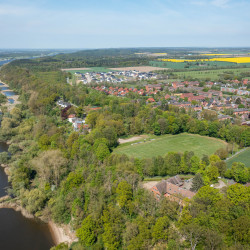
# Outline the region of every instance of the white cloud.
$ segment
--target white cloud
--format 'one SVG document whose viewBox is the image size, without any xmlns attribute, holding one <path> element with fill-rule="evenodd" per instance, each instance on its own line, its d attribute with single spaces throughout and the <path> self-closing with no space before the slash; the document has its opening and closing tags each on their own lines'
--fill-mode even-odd
<svg viewBox="0 0 250 250">
<path fill-rule="evenodd" d="M 217 7 L 224 8 L 229 6 L 228 3 L 229 5 L 229 0 L 214 0 L 210 3 L 213 5 Z"/>
</svg>

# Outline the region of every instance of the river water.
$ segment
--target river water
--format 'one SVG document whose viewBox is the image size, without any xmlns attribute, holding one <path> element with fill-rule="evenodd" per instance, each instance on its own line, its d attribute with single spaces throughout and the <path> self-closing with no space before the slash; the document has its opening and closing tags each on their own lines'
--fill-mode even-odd
<svg viewBox="0 0 250 250">
<path fill-rule="evenodd" d="M 0 250 L 46 250 L 50 249 L 54 245 L 55 245 L 51 234 L 48 225 L 36 219 L 30 219 L 26 218 L 19 212 L 14 211 L 13 209 L 1 208 L 0 211 Z M 7 177 L 1 166 L 0 169 L 0 197 L 6 195 L 6 188 L 9 186 Z M 7 151 L 8 147 L 5 143 L 0 143 L 0 152 Z"/>
</svg>

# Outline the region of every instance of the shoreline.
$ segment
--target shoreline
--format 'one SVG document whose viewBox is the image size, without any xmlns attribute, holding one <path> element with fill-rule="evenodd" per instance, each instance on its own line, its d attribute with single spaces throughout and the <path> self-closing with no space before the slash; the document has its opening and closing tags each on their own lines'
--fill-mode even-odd
<svg viewBox="0 0 250 250">
<path fill-rule="evenodd" d="M 74 242 L 78 240 L 77 239 L 75 235 L 73 233 L 69 228 L 70 227 L 66 225 L 62 226 L 57 225 L 57 224 L 50 220 L 47 224 L 48 224 L 50 231 L 51 234 L 53 239 L 56 244 L 57 245 L 61 243 L 66 243 L 69 245 L 70 245 Z"/>
<path fill-rule="evenodd" d="M 17 104 L 21 104 L 21 102 L 17 99 L 19 99 L 19 95 L 16 94 L 11 96 L 7 96 L 6 95 L 7 99 L 12 99 L 15 101 L 12 103 L 11 104 L 8 100 L 6 103 L 2 104 L 3 107 L 7 107 L 7 108 L 9 111 L 13 109 L 16 105 Z M 2 86 L 7 87 L 9 88 L 9 85 L 8 84 L 4 82 L 0 79 L 0 82 L 5 85 Z M 4 93 L 4 91 L 6 90 L 0 90 L 3 95 Z M 10 89 L 8 90 L 5 91 L 14 91 Z"/>
<path fill-rule="evenodd" d="M 0 197 L 0 209 L 4 208 L 11 209 L 15 210 L 17 212 L 21 212 L 22 216 L 23 216 L 29 219 L 36 219 L 41 221 L 39 222 L 45 223 L 47 224 L 51 235 L 54 242 L 55 246 L 61 243 L 65 243 L 69 245 L 78 240 L 74 232 L 71 231 L 68 225 L 62 225 L 60 226 L 51 220 L 47 221 L 41 217 L 37 217 L 30 213 L 23 207 L 19 204 L 18 205 L 18 200 L 13 200 L 9 195 L 5 195 L 5 196 Z M 8 170 L 9 166 L 7 165 L 0 164 L 0 167 L 4 169 L 4 171 L 8 178 L 9 180 Z"/>
<path fill-rule="evenodd" d="M 37 217 L 30 213 L 24 208 L 20 205 L 15 202 L 15 200 L 13 203 L 13 200 L 8 200 L 12 198 L 11 197 L 7 195 L 6 196 L 0 197 L 0 209 L 4 208 L 8 209 L 12 209 L 17 212 L 21 212 L 22 216 L 29 219 L 34 219 L 38 220 L 42 223 L 46 223 L 48 226 L 51 235 L 54 242 L 55 246 L 61 243 L 67 243 L 65 244 L 71 245 L 73 242 L 77 241 L 77 237 L 75 235 L 69 228 L 67 225 L 61 226 L 58 225 L 51 220 L 47 221 L 39 217 Z"/>
<path fill-rule="evenodd" d="M 13 200 L 9 195 L 5 195 L 7 196 L 0 197 L 0 209 L 2 208 L 6 208 L 15 210 L 17 212 L 21 212 L 22 216 L 23 216 L 29 219 L 37 219 L 41 221 L 42 223 L 46 223 L 48 226 L 51 235 L 54 242 L 55 246 L 61 243 L 66 243 L 70 245 L 75 241 L 77 241 L 77 238 L 74 232 L 71 231 L 68 225 L 64 225 L 60 226 L 55 223 L 51 220 L 47 221 L 41 217 L 37 217 L 30 213 L 23 207 L 19 204 L 17 200 Z M 18 101 L 19 95 L 14 95 L 16 96 L 10 96 L 15 100 L 14 103 L 8 103 L 8 102 L 4 105 L 2 106 L 6 106 L 9 109 L 13 109 L 16 105 L 21 103 L 22 102 Z M 9 181 L 9 166 L 6 164 L 0 164 L 0 167 L 2 167 Z M 5 86 L 9 87 L 9 85 L 4 82 L 0 80 L 4 85 Z M 5 144 L 9 145 L 12 143 L 8 140 Z"/>
</svg>

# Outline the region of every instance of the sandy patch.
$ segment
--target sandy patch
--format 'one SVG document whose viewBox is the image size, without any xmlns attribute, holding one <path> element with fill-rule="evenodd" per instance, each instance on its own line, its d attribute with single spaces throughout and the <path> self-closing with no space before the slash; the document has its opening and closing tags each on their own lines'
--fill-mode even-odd
<svg viewBox="0 0 250 250">
<path fill-rule="evenodd" d="M 160 182 L 158 181 L 148 181 L 150 182 L 146 182 L 142 184 L 144 186 L 142 187 L 149 190 L 153 187 L 158 183 Z"/>
<path fill-rule="evenodd" d="M 217 189 L 220 189 L 226 186 L 228 186 L 221 180 L 219 180 L 218 183 L 214 184 L 213 187 Z"/>
<path fill-rule="evenodd" d="M 134 67 L 128 67 L 114 68 L 110 68 L 111 70 L 126 71 L 132 70 L 136 70 L 140 72 L 147 72 L 159 70 L 167 70 L 167 68 L 154 67 L 150 66 L 136 66 Z"/>
<path fill-rule="evenodd" d="M 72 242 L 77 241 L 77 239 L 74 233 L 70 230 L 68 226 L 64 225 L 63 226 L 59 226 L 53 222 L 51 220 L 48 224 L 50 228 L 51 233 L 54 240 L 57 245 L 64 242 L 65 243 L 72 244 Z"/>
<path fill-rule="evenodd" d="M 125 144 L 123 143 L 131 142 L 142 139 L 149 137 L 146 135 L 141 135 L 139 136 L 135 136 L 131 138 L 127 139 L 123 139 L 119 138 L 118 141 L 120 144 Z"/>
<path fill-rule="evenodd" d="M 79 70 L 90 70 L 90 68 L 69 68 L 67 69 L 60 69 L 63 71 L 77 70 L 75 71 Z"/>
</svg>

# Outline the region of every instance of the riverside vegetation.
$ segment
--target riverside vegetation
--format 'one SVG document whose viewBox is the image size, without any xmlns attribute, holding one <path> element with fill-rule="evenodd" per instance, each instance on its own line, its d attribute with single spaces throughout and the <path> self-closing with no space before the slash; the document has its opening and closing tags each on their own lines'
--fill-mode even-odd
<svg viewBox="0 0 250 250">
<path fill-rule="evenodd" d="M 69 224 L 80 241 L 69 246 L 60 243 L 55 249 L 179 249 L 248 249 L 250 222 L 249 212 L 250 198 L 249 187 L 241 185 L 249 181 L 249 169 L 243 163 L 234 163 L 231 169 L 227 169 L 224 160 L 230 152 L 234 151 L 237 146 L 250 146 L 250 131 L 248 127 L 233 125 L 227 121 L 222 122 L 196 119 L 191 113 L 187 114 L 182 110 L 166 105 L 155 108 L 147 104 L 143 97 L 132 97 L 121 98 L 109 96 L 82 85 L 72 86 L 66 83 L 67 73 L 59 71 L 48 71 L 45 78 L 44 68 L 29 61 L 20 60 L 9 64 L 1 68 L 0 79 L 8 84 L 14 91 L 19 92 L 21 103 L 9 112 L 3 110 L 0 134 L 0 140 L 10 142 L 9 153 L 0 153 L 1 163 L 9 165 L 11 187 L 8 193 L 20 200 L 21 204 L 32 214 L 50 219 L 60 224 Z M 178 134 L 184 132 L 219 138 L 228 142 L 227 148 L 222 148 L 209 157 L 205 155 L 200 158 L 191 151 L 182 152 L 170 152 L 166 155 L 145 159 L 128 158 L 129 156 L 111 153 L 119 145 L 117 140 L 119 136 L 149 133 L 157 135 L 170 134 Z M 198 192 L 192 200 L 187 200 L 184 206 L 164 198 L 157 201 L 150 192 L 142 188 L 141 183 L 145 177 L 162 176 L 177 174 L 195 174 L 193 190 Z M 60 97 L 74 104 L 67 112 L 82 117 L 88 106 L 98 106 L 103 108 L 88 113 L 86 121 L 92 129 L 90 133 L 85 131 L 75 132 L 69 123 L 61 117 L 61 111 L 55 103 Z M 209 187 L 219 176 L 231 178 L 240 183 L 220 190 Z M 49 62 L 45 62 L 48 69 Z M 26 67 L 31 62 L 30 67 Z"/>
</svg>

